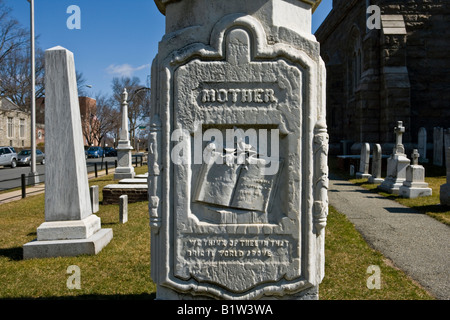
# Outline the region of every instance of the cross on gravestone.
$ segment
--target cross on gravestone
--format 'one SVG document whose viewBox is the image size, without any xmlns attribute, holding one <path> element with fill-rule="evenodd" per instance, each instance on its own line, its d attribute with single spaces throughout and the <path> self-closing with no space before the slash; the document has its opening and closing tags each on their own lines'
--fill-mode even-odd
<svg viewBox="0 0 450 320">
<path fill-rule="evenodd" d="M 386 179 L 377 187 L 386 192 L 391 193 L 398 194 L 399 190 L 406 178 L 406 169 L 409 165 L 410 161 L 404 153 L 404 147 L 402 143 L 402 134 L 406 131 L 402 121 L 398 121 L 397 125 L 394 129 L 396 136 L 396 145 L 393 150 L 393 152 L 387 161 L 387 170 Z"/>
<path fill-rule="evenodd" d="M 412 154 L 411 155 L 412 161 L 412 165 L 418 165 L 418 162 L 420 155 L 417 149 L 414 149 Z"/>
<path fill-rule="evenodd" d="M 398 121 L 397 123 L 397 127 L 395 127 L 394 131 L 396 135 L 396 145 L 394 148 L 394 153 L 403 154 L 405 153 L 405 150 L 402 141 L 402 136 L 405 131 L 405 128 L 402 121 Z"/>
</svg>

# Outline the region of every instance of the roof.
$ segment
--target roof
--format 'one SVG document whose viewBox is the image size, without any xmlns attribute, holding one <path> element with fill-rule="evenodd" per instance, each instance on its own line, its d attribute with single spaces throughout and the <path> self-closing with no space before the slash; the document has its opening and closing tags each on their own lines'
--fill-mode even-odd
<svg viewBox="0 0 450 320">
<path fill-rule="evenodd" d="M 3 97 L 0 97 L 0 110 L 6 110 L 11 111 L 15 110 L 18 111 L 22 111 L 20 107 L 8 99 Z"/>
</svg>

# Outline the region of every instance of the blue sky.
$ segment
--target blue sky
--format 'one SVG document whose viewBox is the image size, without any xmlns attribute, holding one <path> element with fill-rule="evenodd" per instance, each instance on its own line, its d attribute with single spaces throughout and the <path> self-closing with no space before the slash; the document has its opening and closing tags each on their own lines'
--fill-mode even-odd
<svg viewBox="0 0 450 320">
<path fill-rule="evenodd" d="M 35 25 L 36 33 L 39 37 L 37 45 L 44 50 L 59 45 L 66 48 L 74 53 L 76 67 L 78 71 L 82 72 L 86 81 L 92 88 L 87 88 L 87 94 L 93 97 L 97 93 L 111 94 L 111 78 L 123 76 L 136 76 L 140 78 L 142 85 L 146 85 L 147 77 L 150 73 L 150 65 L 157 52 L 158 43 L 164 34 L 165 24 L 165 18 L 158 10 L 153 0 L 35 0 Z M 5 4 L 13 10 L 12 14 L 20 23 L 29 29 L 29 4 L 27 0 L 4 0 Z M 316 30 L 331 9 L 332 0 L 323 0 L 313 16 L 312 32 Z M 81 10 L 81 29 L 75 29 L 71 30 L 67 28 L 67 21 L 71 14 L 67 12 L 67 8 L 72 5 L 77 5 Z"/>
</svg>

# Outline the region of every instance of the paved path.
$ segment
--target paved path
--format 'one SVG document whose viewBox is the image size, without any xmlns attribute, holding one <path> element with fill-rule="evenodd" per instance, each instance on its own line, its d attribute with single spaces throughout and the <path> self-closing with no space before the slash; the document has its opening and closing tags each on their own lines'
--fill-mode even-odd
<svg viewBox="0 0 450 320">
<path fill-rule="evenodd" d="M 346 215 L 370 245 L 392 261 L 399 268 L 405 272 L 438 299 L 445 300 L 450 300 L 450 228 L 434 219 L 426 215 L 401 205 L 393 201 L 343 180 L 330 175 L 329 202 L 338 211 Z"/>
</svg>

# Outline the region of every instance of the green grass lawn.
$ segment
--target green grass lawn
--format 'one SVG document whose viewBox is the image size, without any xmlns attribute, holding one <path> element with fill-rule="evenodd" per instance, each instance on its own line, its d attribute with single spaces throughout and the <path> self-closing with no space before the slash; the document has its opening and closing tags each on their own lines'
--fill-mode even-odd
<svg viewBox="0 0 450 320">
<path fill-rule="evenodd" d="M 118 205 L 100 205 L 100 211 L 96 214 L 101 218 L 102 228 L 112 228 L 114 236 L 111 242 L 96 256 L 87 256 L 22 260 L 22 245 L 36 238 L 36 229 L 44 220 L 44 195 L 40 194 L 0 206 L 0 298 L 53 299 L 154 299 L 156 288 L 150 277 L 150 233 L 147 202 L 129 203 L 129 221 L 123 225 L 119 223 Z M 345 216 L 331 208 L 326 231 L 326 263 L 325 278 L 319 289 L 320 300 L 338 300 L 379 299 L 384 300 L 433 299 L 430 295 L 411 280 L 401 271 L 396 269 L 379 253 L 369 247 Z M 81 273 L 81 289 L 67 289 L 68 277 L 67 268 L 73 265 L 79 266 Z M 380 266 L 381 289 L 368 289 L 366 283 L 371 275 L 366 272 L 370 265 Z M 90 185 L 99 185 L 100 189 L 113 182 L 111 174 L 90 181 Z M 136 173 L 145 173 L 147 167 L 136 168 Z"/>
</svg>

